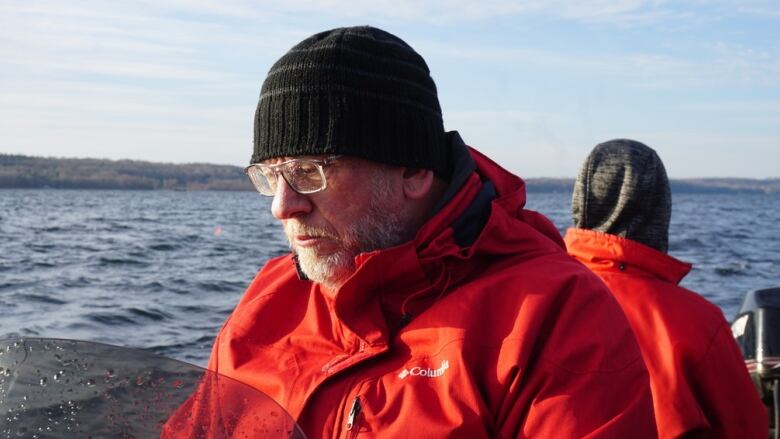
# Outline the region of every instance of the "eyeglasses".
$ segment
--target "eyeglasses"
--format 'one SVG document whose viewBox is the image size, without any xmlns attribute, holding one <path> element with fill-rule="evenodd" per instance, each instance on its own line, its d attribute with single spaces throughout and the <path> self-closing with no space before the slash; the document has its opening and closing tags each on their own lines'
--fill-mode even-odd
<svg viewBox="0 0 780 439">
<path fill-rule="evenodd" d="M 248 166 L 244 170 L 258 192 L 266 196 L 273 196 L 276 192 L 279 174 L 294 191 L 300 194 L 310 194 L 326 190 L 327 182 L 323 168 L 338 159 L 342 155 L 334 155 L 321 159 L 313 159 L 297 158 L 273 165 L 258 163 Z"/>
</svg>

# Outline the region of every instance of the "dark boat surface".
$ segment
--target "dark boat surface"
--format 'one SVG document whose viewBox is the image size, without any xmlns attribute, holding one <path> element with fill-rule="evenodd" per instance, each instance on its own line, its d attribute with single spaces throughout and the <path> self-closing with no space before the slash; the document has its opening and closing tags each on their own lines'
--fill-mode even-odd
<svg viewBox="0 0 780 439">
<path fill-rule="evenodd" d="M 0 439 L 23 438 L 37 439 L 74 437 L 83 438 L 160 438 L 166 423 L 185 401 L 206 383 L 210 386 L 210 396 L 220 398 L 220 405 L 237 408 L 234 416 L 241 417 L 243 408 L 251 407 L 254 416 L 252 431 L 241 430 L 243 434 L 259 438 L 305 438 L 295 422 L 278 404 L 265 394 L 245 384 L 190 364 L 140 350 L 84 341 L 36 338 L 0 339 Z M 233 437 L 235 432 L 221 424 L 218 429 L 203 429 L 193 424 L 189 430 L 197 432 L 194 437 L 217 439 Z"/>
</svg>

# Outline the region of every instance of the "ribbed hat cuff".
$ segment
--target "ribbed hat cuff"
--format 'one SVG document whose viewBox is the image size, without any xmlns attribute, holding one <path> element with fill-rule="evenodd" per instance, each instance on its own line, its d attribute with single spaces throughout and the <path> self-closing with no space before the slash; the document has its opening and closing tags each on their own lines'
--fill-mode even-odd
<svg viewBox="0 0 780 439">
<path fill-rule="evenodd" d="M 355 97 L 348 94 L 282 94 L 262 97 L 257 109 L 255 132 L 255 152 L 251 159 L 253 163 L 276 157 L 324 154 L 342 154 L 359 157 L 385 164 L 430 169 L 443 179 L 449 180 L 452 166 L 449 162 L 441 116 L 411 103 L 396 102 L 389 104 L 381 100 L 365 96 Z"/>
</svg>

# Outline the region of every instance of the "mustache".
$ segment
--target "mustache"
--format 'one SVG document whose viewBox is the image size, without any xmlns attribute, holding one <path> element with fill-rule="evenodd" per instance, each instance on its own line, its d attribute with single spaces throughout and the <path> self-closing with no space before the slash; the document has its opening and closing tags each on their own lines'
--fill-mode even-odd
<svg viewBox="0 0 780 439">
<path fill-rule="evenodd" d="M 284 226 L 286 234 L 290 237 L 298 235 L 321 237 L 333 239 L 339 239 L 338 235 L 332 231 L 327 229 L 301 224 L 287 223 Z"/>
</svg>

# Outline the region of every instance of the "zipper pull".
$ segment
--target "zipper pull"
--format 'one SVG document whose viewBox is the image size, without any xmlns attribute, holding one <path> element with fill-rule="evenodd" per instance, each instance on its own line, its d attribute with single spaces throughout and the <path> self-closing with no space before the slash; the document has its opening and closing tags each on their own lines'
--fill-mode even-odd
<svg viewBox="0 0 780 439">
<path fill-rule="evenodd" d="M 361 406 L 359 397 L 355 397 L 354 401 L 351 408 L 347 419 L 346 428 L 348 431 L 352 430 L 356 420 L 361 410 Z"/>
</svg>

